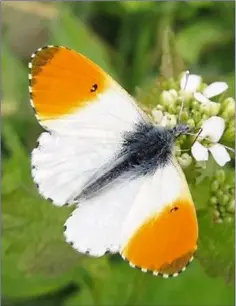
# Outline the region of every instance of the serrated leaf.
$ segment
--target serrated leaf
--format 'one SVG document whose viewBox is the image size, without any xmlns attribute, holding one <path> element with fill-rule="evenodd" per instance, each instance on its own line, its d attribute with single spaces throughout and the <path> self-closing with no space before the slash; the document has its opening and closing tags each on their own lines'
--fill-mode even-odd
<svg viewBox="0 0 236 306">
<path fill-rule="evenodd" d="M 197 167 L 195 163 L 191 165 L 185 171 L 186 176 L 191 192 L 197 210 L 208 209 L 209 200 L 211 196 L 211 187 L 213 175 L 214 175 L 217 167 L 217 165 L 212 157 L 210 157 L 206 164 L 205 168 L 201 167 Z"/>
<path fill-rule="evenodd" d="M 31 175 L 30 166 L 30 158 L 26 153 L 18 137 L 9 124 L 5 124 L 3 131 L 3 135 L 9 150 L 9 159 L 4 161 L 3 183 L 2 202 L 2 287 L 4 296 L 13 297 L 24 297 L 37 295 L 54 290 L 64 285 L 73 278 L 73 273 L 80 264 L 83 257 L 73 250 L 63 239 L 63 225 L 73 208 L 59 208 L 44 200 L 34 191 Z M 10 176 L 19 178 L 13 183 L 12 188 L 7 189 L 7 184 L 11 184 Z M 8 179 L 4 179 L 7 175 Z"/>
<path fill-rule="evenodd" d="M 223 305 L 221 304 L 233 305 L 234 301 L 234 288 L 225 285 L 222 279 L 213 279 L 204 274 L 199 263 L 195 260 L 186 271 L 179 277 L 167 280 L 132 268 L 120 258 L 116 256 L 116 260 L 109 261 L 111 269 L 107 269 L 102 278 L 97 274 L 90 273 L 90 277 L 94 280 L 94 285 L 98 290 L 97 295 L 92 292 L 88 286 L 81 286 L 80 292 L 68 298 L 63 306 L 87 305 L 98 305 L 111 306 L 122 305 L 126 306 L 131 305 L 173 305 L 173 300 L 175 305 L 183 306 L 208 305 Z M 199 294 L 199 288 L 201 288 L 201 294 Z"/>
<path fill-rule="evenodd" d="M 50 24 L 50 28 L 52 37 L 54 44 L 61 45 L 71 48 L 85 55 L 102 67 L 106 72 L 110 73 L 114 77 L 118 77 L 115 71 L 110 63 L 110 55 L 111 51 L 104 41 L 98 37 L 95 33 L 83 24 L 80 20 L 75 17 L 68 7 L 63 4 L 58 4 L 59 12 L 59 17 L 53 20 Z"/>
<path fill-rule="evenodd" d="M 199 245 L 197 255 L 197 257 L 207 274 L 212 277 L 223 277 L 226 282 L 230 284 L 234 284 L 235 280 L 235 254 L 234 245 L 235 241 L 234 234 L 234 222 L 228 223 L 217 224 L 213 222 L 211 215 L 207 212 L 200 212 L 198 216 L 200 231 Z"/>
</svg>

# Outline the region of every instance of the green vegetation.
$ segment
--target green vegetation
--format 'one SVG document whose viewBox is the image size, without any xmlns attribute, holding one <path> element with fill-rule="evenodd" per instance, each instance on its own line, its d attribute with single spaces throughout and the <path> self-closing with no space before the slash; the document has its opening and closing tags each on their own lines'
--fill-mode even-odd
<svg viewBox="0 0 236 306">
<path fill-rule="evenodd" d="M 63 239 L 63 225 L 73 208 L 57 208 L 39 196 L 31 178 L 30 169 L 30 154 L 42 129 L 37 123 L 29 102 L 28 87 L 28 63 L 31 53 L 46 44 L 64 45 L 87 55 L 120 82 L 122 86 L 135 96 L 148 112 L 155 107 L 161 107 L 161 90 L 177 89 L 179 73 L 185 69 L 202 76 L 205 82 L 224 81 L 230 86 L 222 101 L 222 117 L 227 121 L 227 129 L 222 139 L 226 145 L 234 147 L 233 122 L 234 109 L 230 108 L 233 102 L 228 97 L 234 96 L 234 2 L 209 1 L 187 2 L 139 2 L 135 1 L 111 2 L 71 2 L 67 3 L 25 2 L 15 1 L 2 4 L 2 163 L 2 284 L 3 306 L 29 306 L 132 305 L 234 305 L 234 204 L 233 200 L 234 170 L 234 160 L 222 169 L 211 158 L 204 169 L 193 164 L 186 173 L 198 211 L 200 230 L 199 250 L 197 256 L 186 272 L 177 278 L 166 280 L 133 269 L 118 256 L 107 256 L 97 259 L 85 257 L 75 252 Z M 167 109 L 171 115 L 175 112 L 171 109 Z M 169 80 L 160 83 L 164 77 Z"/>
</svg>

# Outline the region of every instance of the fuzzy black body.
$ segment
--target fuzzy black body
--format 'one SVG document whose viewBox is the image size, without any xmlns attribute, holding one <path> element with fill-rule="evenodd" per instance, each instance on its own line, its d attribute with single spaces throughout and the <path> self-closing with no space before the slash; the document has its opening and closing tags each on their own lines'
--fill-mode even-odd
<svg viewBox="0 0 236 306">
<path fill-rule="evenodd" d="M 125 133 L 122 146 L 113 161 L 110 161 L 109 164 L 104 166 L 104 169 L 100 169 L 102 174 L 95 178 L 90 180 L 85 186 L 82 191 L 74 200 L 78 201 L 79 200 L 91 197 L 109 184 L 113 182 L 118 178 L 127 173 L 128 173 L 130 178 L 134 178 L 155 172 L 158 168 L 163 167 L 168 163 L 172 155 L 172 151 L 175 139 L 180 135 L 185 133 L 190 129 L 184 125 L 177 125 L 175 128 L 171 129 L 155 126 L 150 123 L 143 122 L 136 125 L 135 131 Z"/>
</svg>

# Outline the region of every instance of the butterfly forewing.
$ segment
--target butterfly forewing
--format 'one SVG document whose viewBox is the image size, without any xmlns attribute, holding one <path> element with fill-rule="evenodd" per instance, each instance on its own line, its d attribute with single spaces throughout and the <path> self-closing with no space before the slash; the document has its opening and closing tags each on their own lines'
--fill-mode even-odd
<svg viewBox="0 0 236 306">
<path fill-rule="evenodd" d="M 51 132 L 41 136 L 38 141 L 39 145 L 32 153 L 32 174 L 41 194 L 45 197 L 51 199 L 56 205 L 62 205 L 73 199 L 80 191 L 81 186 L 104 164 L 113 158 L 119 150 L 123 139 L 123 134 L 134 129 L 136 123 L 142 119 L 142 112 L 136 106 L 130 95 L 99 67 L 84 56 L 72 50 L 62 47 L 49 46 L 38 50 L 32 57 L 30 65 L 30 87 L 31 103 L 35 110 L 37 118 L 43 127 Z"/>
</svg>

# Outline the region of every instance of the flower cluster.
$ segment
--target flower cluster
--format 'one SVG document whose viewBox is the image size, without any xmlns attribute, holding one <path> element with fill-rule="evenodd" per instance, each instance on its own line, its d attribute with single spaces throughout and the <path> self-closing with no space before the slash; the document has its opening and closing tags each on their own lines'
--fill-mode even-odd
<svg viewBox="0 0 236 306">
<path fill-rule="evenodd" d="M 234 176 L 228 178 L 225 170 L 221 169 L 216 171 L 212 181 L 211 188 L 210 206 L 213 218 L 216 223 L 229 222 L 233 222 L 234 215 L 235 211 L 234 188 Z"/>
<path fill-rule="evenodd" d="M 148 106 L 147 111 L 157 125 L 173 128 L 177 123 L 184 123 L 191 127 L 193 132 L 179 137 L 176 142 L 175 151 L 176 158 L 183 169 L 192 188 L 198 188 L 202 181 L 205 186 L 209 186 L 207 193 L 207 200 L 203 195 L 202 199 L 213 217 L 214 222 L 218 223 L 227 222 L 233 222 L 234 218 L 235 205 L 234 200 L 234 183 L 233 168 L 229 162 L 234 156 L 233 152 L 235 131 L 234 124 L 235 102 L 233 98 L 226 96 L 227 92 L 228 86 L 225 82 L 215 82 L 209 85 L 205 84 L 200 76 L 185 73 L 176 81 L 170 79 L 159 81 L 149 88 L 148 90 L 139 92 L 138 100 Z"/>
<path fill-rule="evenodd" d="M 160 94 L 159 104 L 152 110 L 152 116 L 154 120 L 158 125 L 172 127 L 176 125 L 178 120 L 182 123 L 185 123 L 195 130 L 195 136 L 188 137 L 184 136 L 180 137 L 176 144 L 176 155 L 178 160 L 182 167 L 187 167 L 192 163 L 193 159 L 197 162 L 207 161 L 209 157 L 209 151 L 218 165 L 222 167 L 232 159 L 229 152 L 230 147 L 218 142 L 221 142 L 233 145 L 234 141 L 234 114 L 235 102 L 232 97 L 223 99 L 223 94 L 228 90 L 228 85 L 224 82 L 215 82 L 209 85 L 203 84 L 201 76 L 184 73 L 180 79 L 179 84 L 171 84 L 168 89 L 168 85 Z M 217 102 L 211 100 L 217 97 Z M 191 154 L 184 152 L 191 151 Z M 185 153 L 181 154 L 181 150 Z"/>
</svg>

